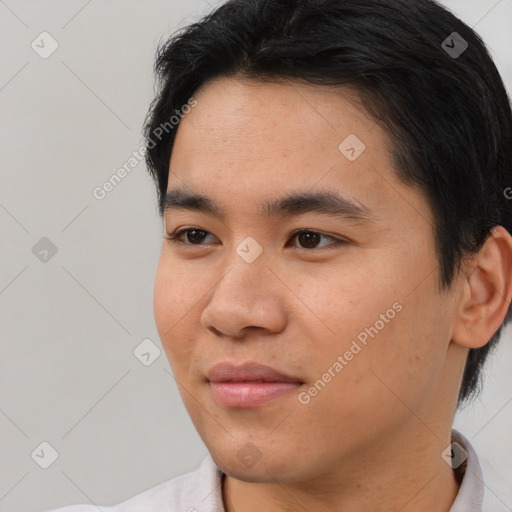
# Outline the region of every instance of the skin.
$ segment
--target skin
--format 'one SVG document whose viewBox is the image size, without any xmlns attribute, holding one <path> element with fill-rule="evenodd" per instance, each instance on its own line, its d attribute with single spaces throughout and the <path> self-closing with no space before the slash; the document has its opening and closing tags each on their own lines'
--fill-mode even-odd
<svg viewBox="0 0 512 512">
<path fill-rule="evenodd" d="M 156 324 L 188 413 L 219 468 L 227 474 L 222 489 L 226 512 L 313 510 L 320 511 L 449 511 L 459 489 L 451 469 L 440 456 L 450 442 L 451 427 L 468 347 L 484 345 L 502 322 L 511 296 L 511 236 L 499 226 L 478 254 L 467 260 L 448 291 L 439 288 L 439 261 L 435 250 L 432 212 L 421 190 L 402 183 L 393 170 L 387 133 L 365 112 L 355 89 L 332 89 L 296 83 L 265 83 L 234 77 L 212 80 L 194 93 L 198 105 L 180 123 L 170 163 L 168 188 L 207 195 L 227 212 L 224 220 L 204 212 L 180 208 L 167 211 L 164 216 L 165 237 L 187 227 L 206 231 L 195 245 L 184 234 L 177 243 L 164 239 L 155 283 L 154 304 Z M 303 381 L 300 391 L 308 390 L 348 350 L 359 334 L 378 320 L 397 302 L 402 308 L 307 405 L 299 402 L 296 391 L 255 409 L 224 408 L 214 401 L 205 376 L 210 367 L 222 361 L 263 363 Z M 371 217 L 363 220 L 310 212 L 297 216 L 269 217 L 259 210 L 261 202 L 298 192 L 333 191 L 371 210 Z M 354 162 L 347 159 L 337 147 L 350 134 L 356 134 L 367 148 Z M 235 249 L 249 235 L 264 249 L 256 260 L 248 264 Z M 299 229 L 322 233 L 311 246 L 292 234 Z M 244 464 L 237 454 L 249 449 L 261 458 L 253 465 Z"/>
</svg>

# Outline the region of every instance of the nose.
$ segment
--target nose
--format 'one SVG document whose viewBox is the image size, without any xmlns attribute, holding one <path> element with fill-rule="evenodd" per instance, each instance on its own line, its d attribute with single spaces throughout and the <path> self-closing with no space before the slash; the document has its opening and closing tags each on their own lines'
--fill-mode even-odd
<svg viewBox="0 0 512 512">
<path fill-rule="evenodd" d="M 282 295 L 286 291 L 283 285 L 276 276 L 265 264 L 247 263 L 241 260 L 231 266 L 213 289 L 210 299 L 201 315 L 201 325 L 217 335 L 222 335 L 238 339 L 243 338 L 249 330 L 257 329 L 264 332 L 275 333 L 282 331 L 286 324 L 286 310 Z"/>
</svg>

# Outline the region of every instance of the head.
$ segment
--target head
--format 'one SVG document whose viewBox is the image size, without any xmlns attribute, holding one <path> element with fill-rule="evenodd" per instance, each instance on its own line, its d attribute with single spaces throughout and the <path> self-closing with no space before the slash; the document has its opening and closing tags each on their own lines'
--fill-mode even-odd
<svg viewBox="0 0 512 512">
<path fill-rule="evenodd" d="M 512 180 L 512 113 L 505 87 L 481 39 L 463 22 L 432 0 L 232 0 L 170 39 L 159 51 L 156 67 L 161 84 L 146 123 L 147 162 L 156 183 L 165 237 L 155 284 L 155 316 L 159 333 L 191 418 L 209 449 L 229 468 L 244 448 L 267 456 L 267 467 L 299 479 L 371 448 L 376 439 L 408 428 L 421 416 L 450 424 L 455 408 L 477 392 L 483 365 L 510 313 L 512 205 L 505 192 Z M 231 409 L 214 401 L 206 376 L 212 365 L 223 361 L 263 363 L 298 380 L 296 391 L 259 407 Z M 267 478 L 251 467 L 239 467 L 246 479 Z M 462 49 L 462 39 L 468 47 L 457 56 L 449 49 Z"/>
</svg>

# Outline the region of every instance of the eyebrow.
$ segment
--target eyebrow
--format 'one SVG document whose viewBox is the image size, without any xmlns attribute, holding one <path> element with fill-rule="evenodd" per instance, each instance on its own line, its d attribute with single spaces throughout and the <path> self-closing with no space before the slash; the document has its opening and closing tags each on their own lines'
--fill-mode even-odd
<svg viewBox="0 0 512 512">
<path fill-rule="evenodd" d="M 374 214 L 369 208 L 361 203 L 341 196 L 331 191 L 313 192 L 296 192 L 281 198 L 268 200 L 260 206 L 260 212 L 269 217 L 284 217 L 297 216 L 308 213 L 316 213 L 344 219 L 351 219 L 364 222 L 372 220 Z M 190 210 L 210 214 L 222 220 L 227 217 L 227 212 L 213 200 L 205 195 L 187 192 L 181 189 L 175 189 L 167 191 L 160 204 L 160 211 L 162 215 L 173 210 Z"/>
</svg>

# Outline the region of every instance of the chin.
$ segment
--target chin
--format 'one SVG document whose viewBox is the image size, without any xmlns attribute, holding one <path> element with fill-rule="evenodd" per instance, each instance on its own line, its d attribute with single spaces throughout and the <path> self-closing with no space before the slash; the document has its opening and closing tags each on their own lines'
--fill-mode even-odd
<svg viewBox="0 0 512 512">
<path fill-rule="evenodd" d="M 225 449 L 218 447 L 210 452 L 217 466 L 226 474 L 240 481 L 255 483 L 275 483 L 276 480 L 283 482 L 290 481 L 294 473 L 297 469 L 297 457 L 289 456 L 276 450 L 275 447 L 266 446 L 261 451 L 256 448 L 254 444 L 249 441 L 239 450 L 234 450 L 232 446 Z M 267 451 L 267 454 L 262 452 Z"/>
<path fill-rule="evenodd" d="M 231 477 L 244 482 L 253 483 L 275 483 L 276 478 L 280 480 L 271 464 L 266 464 L 263 457 L 253 465 L 248 464 L 240 461 L 236 454 L 229 456 L 224 456 L 220 459 L 212 456 L 215 460 L 216 464 L 223 472 Z"/>
</svg>

